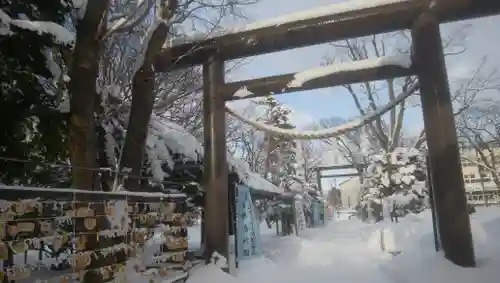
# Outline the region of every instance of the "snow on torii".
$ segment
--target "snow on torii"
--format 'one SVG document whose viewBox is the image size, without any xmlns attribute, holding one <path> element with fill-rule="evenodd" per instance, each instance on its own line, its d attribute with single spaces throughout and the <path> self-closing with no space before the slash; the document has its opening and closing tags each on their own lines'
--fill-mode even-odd
<svg viewBox="0 0 500 283">
<path fill-rule="evenodd" d="M 226 111 L 239 120 L 254 127 L 259 130 L 272 133 L 276 135 L 287 136 L 297 139 L 309 140 L 314 139 L 320 139 L 336 137 L 359 128 L 363 126 L 389 111 L 414 93 L 411 91 L 407 91 L 400 94 L 393 100 L 372 112 L 344 124 L 332 128 L 314 131 L 299 131 L 279 128 L 248 119 L 232 110 L 226 103 Z M 306 82 L 320 77 L 342 72 L 358 70 L 392 65 L 407 68 L 411 68 L 411 60 L 410 55 L 402 55 L 381 57 L 374 59 L 361 60 L 342 64 L 335 64 L 323 67 L 316 68 L 297 73 L 294 77 L 292 81 L 289 82 L 288 87 L 299 87 Z M 246 87 L 241 87 L 234 95 L 240 97 L 248 96 L 252 94 Z"/>
</svg>

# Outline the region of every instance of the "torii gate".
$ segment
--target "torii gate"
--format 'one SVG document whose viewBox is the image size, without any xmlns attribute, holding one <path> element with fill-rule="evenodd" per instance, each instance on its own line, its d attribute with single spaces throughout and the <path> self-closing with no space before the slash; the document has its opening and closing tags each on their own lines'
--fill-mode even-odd
<svg viewBox="0 0 500 283">
<path fill-rule="evenodd" d="M 206 234 L 206 255 L 216 250 L 223 255 L 228 255 L 228 192 L 225 132 L 225 102 L 241 98 L 233 96 L 238 89 L 245 87 L 253 93 L 245 98 L 322 88 L 413 75 L 418 75 L 434 193 L 441 243 L 446 257 L 459 266 L 476 266 L 466 201 L 453 114 L 439 27 L 441 23 L 500 14 L 500 1 L 482 0 L 378 0 L 362 6 L 358 3 L 352 7 L 341 2 L 341 12 L 323 13 L 313 17 L 293 17 L 294 21 L 287 20 L 264 24 L 239 32 L 172 47 L 163 51 L 157 58 L 155 69 L 162 72 L 203 64 L 204 86 L 205 185 L 206 191 L 205 222 L 208 227 Z M 224 62 L 229 60 L 369 35 L 411 29 L 413 47 L 411 68 L 394 65 L 371 66 L 341 71 L 311 80 L 300 86 L 287 85 L 296 74 L 289 74 L 226 84 L 224 77 Z"/>
<path fill-rule="evenodd" d="M 324 178 L 332 178 L 353 177 L 359 177 L 362 184 L 362 174 L 360 174 L 360 169 L 365 168 L 366 165 L 364 164 L 350 165 L 352 164 L 338 164 L 336 165 L 329 165 L 317 166 L 313 169 L 316 171 L 316 176 L 319 189 L 322 190 L 321 181 Z M 354 169 L 358 172 L 354 173 L 341 173 L 329 174 L 325 175 L 321 173 L 324 171 L 337 170 L 343 170 L 346 169 Z"/>
</svg>

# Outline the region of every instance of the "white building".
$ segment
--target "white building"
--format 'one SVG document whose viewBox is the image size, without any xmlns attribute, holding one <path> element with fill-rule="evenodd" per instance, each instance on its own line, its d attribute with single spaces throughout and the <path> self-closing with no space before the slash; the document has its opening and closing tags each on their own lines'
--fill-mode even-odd
<svg viewBox="0 0 500 283">
<path fill-rule="evenodd" d="M 462 168 L 465 187 L 467 194 L 468 202 L 472 204 L 500 203 L 500 190 L 493 180 L 494 173 L 480 165 L 483 163 L 477 153 L 474 149 L 464 149 L 461 151 L 462 161 Z M 340 191 L 341 196 L 341 207 L 346 209 L 355 207 L 359 197 L 361 187 L 359 177 L 353 177 L 336 185 Z M 490 148 L 499 160 L 497 175 L 500 175 L 500 147 L 493 147 L 495 148 Z M 491 152 L 484 150 L 483 154 L 489 156 Z"/>
<path fill-rule="evenodd" d="M 341 204 L 341 208 L 344 209 L 354 208 L 358 202 L 358 201 L 360 194 L 361 185 L 359 177 L 353 177 L 341 183 L 340 183 L 338 187 L 340 191 Z"/>
<path fill-rule="evenodd" d="M 461 151 L 462 161 L 462 169 L 465 188 L 468 195 L 468 199 L 469 203 L 500 203 L 500 190 L 493 180 L 494 175 L 500 175 L 500 164 L 496 165 L 499 167 L 498 173 L 495 173 L 481 165 L 483 163 L 478 153 L 473 149 L 464 149 Z M 491 147 L 489 148 L 493 153 L 494 155 L 500 157 L 500 147 Z M 488 157 L 491 153 L 485 148 L 482 153 Z"/>
</svg>

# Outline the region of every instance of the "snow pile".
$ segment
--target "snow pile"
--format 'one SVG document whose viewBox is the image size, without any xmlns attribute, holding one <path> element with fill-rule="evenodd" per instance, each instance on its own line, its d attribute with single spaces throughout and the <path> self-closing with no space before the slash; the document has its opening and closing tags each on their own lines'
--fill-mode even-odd
<svg viewBox="0 0 500 283">
<path fill-rule="evenodd" d="M 390 229 L 383 229 L 382 227 L 382 229 L 374 231 L 370 236 L 368 239 L 368 245 L 370 249 L 375 250 L 382 252 L 388 251 L 392 251 L 396 250 L 396 246 L 395 242 L 394 235 Z"/>
<path fill-rule="evenodd" d="M 337 282 L 376 283 L 418 283 L 422 282 L 437 283 L 469 283 L 473 282 L 490 283 L 497 282 L 500 277 L 500 244 L 497 240 L 500 236 L 500 208 L 496 207 L 480 208 L 471 217 L 471 223 L 475 244 L 478 268 L 460 268 L 447 261 L 442 254 L 435 252 L 430 211 L 427 210 L 419 214 L 410 214 L 399 223 L 381 222 L 374 224 L 367 224 L 357 220 L 333 221 L 324 229 L 305 229 L 300 237 L 293 236 L 268 238 L 263 243 L 265 254 L 273 260 L 262 257 L 240 263 L 240 267 L 233 276 L 227 275 L 212 265 L 193 271 L 189 283 L 221 282 L 248 283 L 284 283 L 329 282 L 333 277 Z M 380 230 L 384 230 L 385 252 L 380 251 Z M 401 251 L 399 255 L 393 256 L 388 253 L 392 251 Z"/>
<path fill-rule="evenodd" d="M 206 265 L 201 265 L 196 267 L 191 270 L 190 275 L 186 283 L 237 283 L 236 278 L 226 273 L 220 269 L 221 268 L 214 264 L 210 264 Z"/>
<path fill-rule="evenodd" d="M 190 273 L 190 276 L 186 282 L 206 282 L 207 278 L 210 278 L 210 282 L 216 283 L 226 283 L 235 282 L 234 277 L 224 272 L 221 268 L 227 267 L 227 259 L 223 256 L 216 252 L 214 252 L 211 257 L 209 264 L 205 265 L 199 265 L 193 268 Z"/>
<path fill-rule="evenodd" d="M 427 237 L 432 231 L 432 222 L 426 220 L 431 219 L 431 214 L 430 210 L 425 210 L 424 212 L 417 214 L 408 214 L 405 218 L 400 219 L 400 223 L 390 223 L 388 218 L 369 226 L 373 229 L 369 229 L 365 237 L 370 247 L 381 252 L 390 252 L 405 251 L 414 247 L 415 243 L 415 239 L 421 239 Z M 429 247 L 433 248 L 433 241 Z"/>
<path fill-rule="evenodd" d="M 431 214 L 427 211 L 417 216 L 405 217 L 399 224 L 393 225 L 388 229 L 395 237 L 397 249 L 403 253 L 387 263 L 382 267 L 393 277 L 395 282 L 404 279 L 406 283 L 421 282 L 439 283 L 443 282 L 466 283 L 474 282 L 489 283 L 497 282 L 500 277 L 500 244 L 497 240 L 500 236 L 500 208 L 496 207 L 478 208 L 478 212 L 471 216 L 471 225 L 478 268 L 461 268 L 452 264 L 440 253 L 436 253 L 434 249 L 434 239 L 432 231 Z"/>
<path fill-rule="evenodd" d="M 276 275 L 280 274 L 282 272 L 279 267 L 276 263 L 269 259 L 264 257 L 261 257 L 239 263 L 239 268 L 236 273 L 237 278 L 234 278 L 240 283 L 246 283 L 265 282 Z"/>
</svg>

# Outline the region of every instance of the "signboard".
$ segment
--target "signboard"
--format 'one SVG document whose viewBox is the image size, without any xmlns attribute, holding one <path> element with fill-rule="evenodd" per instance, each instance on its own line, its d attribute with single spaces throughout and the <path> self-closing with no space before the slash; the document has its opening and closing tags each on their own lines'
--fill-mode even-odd
<svg viewBox="0 0 500 283">
<path fill-rule="evenodd" d="M 242 185 L 237 185 L 236 202 L 236 234 L 237 256 L 237 261 L 242 260 L 249 259 L 253 257 L 261 255 L 260 227 L 260 222 L 258 219 L 258 213 L 252 201 L 249 187 Z"/>
<path fill-rule="evenodd" d="M 301 233 L 299 232 L 302 231 L 306 228 L 306 221 L 302 202 L 299 200 L 295 200 L 294 205 L 296 220 L 297 233 Z"/>
</svg>

